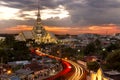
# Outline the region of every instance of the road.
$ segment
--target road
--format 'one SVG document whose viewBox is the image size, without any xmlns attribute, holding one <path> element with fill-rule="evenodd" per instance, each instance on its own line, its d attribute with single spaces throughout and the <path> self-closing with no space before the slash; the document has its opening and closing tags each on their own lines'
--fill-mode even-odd
<svg viewBox="0 0 120 80">
<path fill-rule="evenodd" d="M 86 76 L 84 76 L 86 73 L 85 73 L 85 70 L 80 65 L 70 60 L 66 60 L 64 59 L 66 62 L 69 62 L 70 64 L 72 64 L 75 70 L 75 71 L 73 75 L 69 77 L 67 80 L 85 80 L 85 78 L 84 77 L 86 77 Z M 84 79 L 83 78 L 84 78 Z"/>
<path fill-rule="evenodd" d="M 70 64 L 73 66 L 71 68 L 74 69 L 74 73 L 71 76 L 67 77 L 65 80 L 86 80 L 86 72 L 85 72 L 84 68 L 82 68 L 80 65 L 72 61 L 67 59 L 63 59 L 63 58 L 62 59 L 58 57 L 52 56 L 52 55 L 49 55 L 41 52 L 42 51 L 36 50 L 36 54 L 40 56 L 47 56 L 51 58 L 53 58 L 58 60 L 62 60 L 62 62 L 66 62 Z M 63 77 L 66 74 L 67 75 L 67 73 L 64 72 L 62 73 Z M 61 74 L 60 75 L 61 76 Z M 65 74 L 64 74 L 65 73 Z M 51 80 L 51 79 L 50 80 Z"/>
</svg>

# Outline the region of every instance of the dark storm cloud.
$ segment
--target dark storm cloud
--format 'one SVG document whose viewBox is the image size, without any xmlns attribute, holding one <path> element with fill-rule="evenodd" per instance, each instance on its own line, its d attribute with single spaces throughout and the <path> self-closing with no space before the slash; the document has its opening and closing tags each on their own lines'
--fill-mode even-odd
<svg viewBox="0 0 120 80">
<path fill-rule="evenodd" d="M 86 0 L 88 4 L 90 7 L 101 8 L 120 8 L 120 2 L 117 0 Z"/>
<path fill-rule="evenodd" d="M 72 20 L 74 24 L 81 25 L 94 25 L 109 24 L 111 23 L 118 24 L 120 23 L 119 19 L 120 21 L 120 16 L 119 18 L 120 13 L 119 8 L 120 10 L 120 2 L 119 2 L 115 0 L 85 0 L 86 2 L 86 4 L 74 3 L 74 1 L 70 3 L 72 4 L 67 4 L 66 6 L 70 13 L 71 17 Z M 79 21 L 84 21 L 84 23 L 82 22 Z"/>
<path fill-rule="evenodd" d="M 33 26 L 35 22 L 33 19 L 27 20 L 26 21 L 18 20 L 10 19 L 12 20 L 1 20 L 0 23 L 0 27 L 4 27 L 8 28 L 11 27 L 15 27 L 17 25 L 26 25 Z"/>
<path fill-rule="evenodd" d="M 4 6 L 13 7 L 11 8 L 16 8 L 24 10 L 31 10 L 35 9 L 36 5 L 35 1 L 33 0 L 2 0 L 8 4 L 4 4 Z"/>
<path fill-rule="evenodd" d="M 57 18 L 50 18 L 46 20 L 43 20 L 43 24 L 47 26 L 58 26 L 61 27 L 59 26 L 65 27 L 69 27 L 73 26 L 73 25 L 70 18 L 69 17 L 67 18 L 60 19 L 56 17 Z"/>
<path fill-rule="evenodd" d="M 116 0 L 40 0 L 41 4 L 40 2 L 41 9 L 44 9 L 44 7 L 48 8 L 53 9 L 59 6 L 59 5 L 63 5 L 69 12 L 70 16 L 70 18 L 59 19 L 57 18 L 44 20 L 43 22 L 45 25 L 62 26 L 78 26 L 95 25 L 108 24 L 112 23 L 115 24 L 119 24 L 120 22 L 120 1 Z M 28 11 L 35 10 L 37 7 L 37 0 L 3 0 L 3 1 L 9 4 L 3 4 L 9 7 L 17 8 L 21 9 L 21 14 L 23 10 Z M 17 21 L 17 24 L 32 24 L 27 21 Z M 28 14 L 22 14 L 19 16 L 23 17 L 27 15 Z M 29 20 L 32 21 L 34 20 Z M 13 19 L 12 21 L 14 21 Z"/>
<path fill-rule="evenodd" d="M 33 10 L 37 9 L 38 1 L 39 0 L 2 0 L 7 3 L 9 4 L 4 4 L 4 5 L 9 7 L 18 8 L 24 10 Z M 43 6 L 50 8 L 52 8 L 52 9 L 57 7 L 57 6 L 60 4 L 56 2 L 56 4 L 54 0 L 40 0 L 40 5 L 39 3 L 40 8 L 43 8 Z"/>
</svg>

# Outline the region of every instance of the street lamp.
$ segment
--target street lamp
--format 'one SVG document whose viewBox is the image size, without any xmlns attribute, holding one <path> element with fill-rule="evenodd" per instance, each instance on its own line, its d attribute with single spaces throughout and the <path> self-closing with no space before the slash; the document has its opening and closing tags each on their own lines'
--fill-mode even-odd
<svg viewBox="0 0 120 80">
<path fill-rule="evenodd" d="M 61 54 L 59 50 L 58 49 L 57 53 L 61 59 Z"/>
<path fill-rule="evenodd" d="M 105 51 L 107 49 L 104 48 L 101 50 Z"/>
<path fill-rule="evenodd" d="M 79 52 L 80 52 L 79 48 L 78 51 Z"/>
<path fill-rule="evenodd" d="M 11 69 L 10 71 L 9 69 L 7 72 L 8 75 L 12 73 Z"/>
</svg>

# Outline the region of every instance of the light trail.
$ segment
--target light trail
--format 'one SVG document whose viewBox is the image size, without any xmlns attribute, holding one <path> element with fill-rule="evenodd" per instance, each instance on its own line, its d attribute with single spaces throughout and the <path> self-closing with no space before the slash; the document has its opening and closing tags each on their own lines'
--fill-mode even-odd
<svg viewBox="0 0 120 80">
<path fill-rule="evenodd" d="M 60 60 L 70 63 L 75 69 L 75 70 L 74 74 L 67 79 L 68 80 L 84 80 L 82 79 L 85 73 L 83 68 L 78 64 L 70 60 L 64 59 L 62 58 L 61 60 L 61 58 L 50 55 L 44 53 L 38 50 L 36 50 L 35 53 L 40 56 L 47 56 L 51 58 L 58 59 L 56 60 Z"/>
<path fill-rule="evenodd" d="M 73 66 L 75 69 L 75 70 L 74 74 L 70 77 L 69 76 L 68 80 L 81 80 L 82 76 L 83 76 L 84 72 L 83 68 L 80 66 L 78 66 L 80 65 L 72 61 L 63 59 L 66 61 L 73 65 Z"/>
</svg>

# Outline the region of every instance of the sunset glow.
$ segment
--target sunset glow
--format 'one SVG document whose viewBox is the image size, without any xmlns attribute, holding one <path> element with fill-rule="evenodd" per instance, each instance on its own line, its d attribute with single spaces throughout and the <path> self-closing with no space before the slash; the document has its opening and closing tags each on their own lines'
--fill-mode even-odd
<svg viewBox="0 0 120 80">
<path fill-rule="evenodd" d="M 108 24 L 110 25 L 95 26 L 91 26 L 81 27 L 72 27 L 74 28 L 70 27 L 62 27 L 48 26 L 44 26 L 46 30 L 52 32 L 56 34 L 77 34 L 86 33 L 90 33 L 105 34 L 110 34 L 119 33 L 120 31 L 118 28 L 120 27 L 116 25 L 112 25 Z M 8 32 L 12 33 L 17 33 L 18 32 L 32 30 L 33 28 L 33 26 L 21 25 L 20 25 L 13 27 L 9 28 L 5 28 L 4 30 L 6 32 L 10 31 Z M 1 30 L 0 31 L 1 33 L 3 30 L 3 29 Z"/>
<path fill-rule="evenodd" d="M 41 19 L 44 26 L 46 30 L 52 32 L 56 34 L 73 34 L 90 33 L 105 34 L 109 34 L 120 33 L 120 16 L 119 18 L 120 12 L 120 0 L 106 0 L 102 1 L 103 5 L 102 3 L 101 5 L 101 1 L 93 0 L 74 0 L 70 1 L 66 0 L 41 0 L 39 4 L 40 10 Z M 18 33 L 25 30 L 33 30 L 31 29 L 35 26 L 35 22 L 37 17 L 38 8 L 36 0 L 12 0 L 14 1 L 8 0 L 1 0 L 0 3 L 0 33 Z"/>
<path fill-rule="evenodd" d="M 32 26 L 22 25 L 17 25 L 19 26 L 15 26 L 13 27 L 0 29 L 0 32 L 3 33 L 3 32 L 10 33 L 18 33 L 22 31 L 27 31 L 32 30 L 33 27 Z"/>
<path fill-rule="evenodd" d="M 70 27 L 72 28 L 68 27 L 60 27 L 62 28 L 54 27 L 48 27 L 47 25 L 46 30 L 59 34 L 76 34 L 87 33 L 91 33 L 104 34 L 110 34 L 119 33 L 120 31 L 118 28 L 120 27 L 116 25 L 112 25 L 108 24 L 108 25 L 95 26 L 91 26 L 79 27 L 72 27 L 74 28 Z"/>
</svg>

